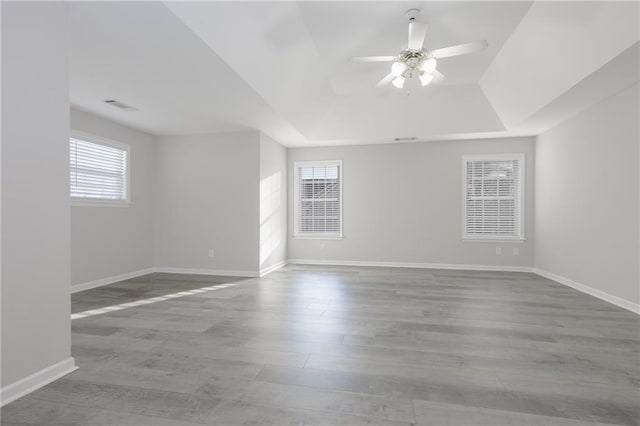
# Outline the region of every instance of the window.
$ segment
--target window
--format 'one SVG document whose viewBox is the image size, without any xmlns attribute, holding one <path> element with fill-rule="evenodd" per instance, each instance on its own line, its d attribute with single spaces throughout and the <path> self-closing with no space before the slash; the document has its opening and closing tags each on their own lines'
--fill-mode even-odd
<svg viewBox="0 0 640 426">
<path fill-rule="evenodd" d="M 523 213 L 523 184 L 524 154 L 509 154 L 507 155 L 468 156 L 463 157 L 463 183 L 464 187 L 463 214 L 463 238 L 473 240 L 524 240 Z"/>
<path fill-rule="evenodd" d="M 128 205 L 129 199 L 128 176 L 129 146 L 84 134 L 73 132 L 70 142 L 70 193 L 73 204 L 106 205 Z"/>
<path fill-rule="evenodd" d="M 294 216 L 295 228 L 294 233 L 295 237 L 324 238 L 342 238 L 342 193 L 341 182 L 342 166 L 340 161 L 328 161 L 324 162 L 314 162 L 294 163 L 295 176 L 294 197 L 295 201 Z"/>
</svg>

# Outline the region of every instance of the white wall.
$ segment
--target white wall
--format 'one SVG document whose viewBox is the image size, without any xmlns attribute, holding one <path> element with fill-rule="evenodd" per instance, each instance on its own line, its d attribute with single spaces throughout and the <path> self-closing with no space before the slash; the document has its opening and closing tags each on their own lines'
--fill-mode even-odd
<svg viewBox="0 0 640 426">
<path fill-rule="evenodd" d="M 71 128 L 130 145 L 130 179 L 131 205 L 127 207 L 103 207 L 71 206 L 71 284 L 75 285 L 116 276 L 153 267 L 153 174 L 154 148 L 152 136 L 83 111 L 71 109 Z"/>
<path fill-rule="evenodd" d="M 533 266 L 533 180 L 534 150 L 532 138 L 504 139 L 338 147 L 298 148 L 288 150 L 289 184 L 289 220 L 288 259 L 427 263 L 473 265 Z M 527 240 L 523 243 L 495 243 L 465 242 L 461 241 L 462 217 L 462 155 L 481 153 L 524 153 L 526 157 L 525 196 L 525 236 Z M 293 162 L 312 160 L 343 160 L 343 218 L 344 238 L 340 240 L 293 239 Z M 502 247 L 502 255 L 496 255 L 496 247 Z M 512 249 L 518 247 L 520 254 L 515 256 Z"/>
<path fill-rule="evenodd" d="M 286 189 L 287 181 L 287 150 L 281 145 L 266 135 L 261 133 L 260 138 L 260 270 L 262 271 L 281 262 L 286 259 L 287 224 L 287 193 Z"/>
<path fill-rule="evenodd" d="M 156 266 L 162 268 L 172 268 L 225 271 L 257 274 L 259 267 L 259 227 L 260 135 L 258 131 L 185 136 L 159 136 L 156 141 L 156 155 L 155 238 L 154 249 Z M 208 257 L 209 248 L 213 250 L 214 256 Z"/>
<path fill-rule="evenodd" d="M 68 140 L 69 132 L 68 27 L 67 6 L 63 3 L 36 3 L 2 2 L 2 163 L 1 167 L 2 221 L 2 310 L 2 376 L 3 398 L 16 389 L 17 381 L 63 361 L 67 367 L 74 366 L 70 355 L 70 299 L 69 295 L 70 269 L 70 229 Z"/>
<path fill-rule="evenodd" d="M 536 232 L 535 263 L 536 267 L 635 304 L 640 303 L 639 252 L 639 137 L 638 119 L 640 115 L 638 96 L 639 86 L 635 85 L 584 111 L 551 130 L 536 137 Z"/>
</svg>

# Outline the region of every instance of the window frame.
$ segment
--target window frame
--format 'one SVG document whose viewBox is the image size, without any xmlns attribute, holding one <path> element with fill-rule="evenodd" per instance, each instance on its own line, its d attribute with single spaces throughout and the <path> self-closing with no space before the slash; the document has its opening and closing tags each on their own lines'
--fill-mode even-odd
<svg viewBox="0 0 640 426">
<path fill-rule="evenodd" d="M 131 178 L 130 174 L 131 154 L 131 145 L 106 138 L 82 131 L 71 129 L 69 136 L 69 144 L 71 139 L 77 139 L 92 143 L 122 150 L 126 152 L 125 179 L 125 191 L 126 197 L 121 200 L 111 200 L 87 197 L 80 197 L 71 195 L 71 189 L 69 186 L 69 194 L 71 202 L 71 206 L 80 207 L 130 207 L 131 203 Z M 69 184 L 70 180 L 71 164 L 69 164 Z"/>
<path fill-rule="evenodd" d="M 461 164 L 462 190 L 462 240 L 466 242 L 494 242 L 517 243 L 522 243 L 526 240 L 525 233 L 525 193 L 526 187 L 525 182 L 526 170 L 525 153 L 499 153 L 497 154 L 485 154 L 463 155 Z M 519 174 L 520 198 L 519 202 L 520 206 L 520 224 L 519 235 L 511 236 L 486 235 L 478 236 L 470 236 L 467 232 L 467 163 L 470 161 L 510 161 L 516 160 L 520 161 Z"/>
<path fill-rule="evenodd" d="M 293 169 L 294 178 L 294 186 L 293 190 L 294 198 L 293 206 L 294 226 L 294 239 L 319 239 L 334 240 L 343 238 L 343 183 L 342 160 L 321 160 L 319 161 L 306 161 L 294 162 Z M 338 166 L 339 190 L 339 206 L 340 210 L 339 221 L 339 232 L 335 233 L 302 233 L 299 229 L 300 209 L 301 205 L 300 201 L 300 178 L 299 169 L 302 167 L 325 167 L 328 166 Z"/>
</svg>

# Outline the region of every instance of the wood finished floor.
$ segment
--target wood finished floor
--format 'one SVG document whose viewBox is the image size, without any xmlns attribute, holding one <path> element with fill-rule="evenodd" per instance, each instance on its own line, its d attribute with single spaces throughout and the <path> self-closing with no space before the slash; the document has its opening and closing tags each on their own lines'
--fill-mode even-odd
<svg viewBox="0 0 640 426">
<path fill-rule="evenodd" d="M 260 279 L 236 279 L 236 285 L 75 320 L 72 324 L 72 353 L 81 369 L 3 408 L 1 425 L 170 425 L 174 426 L 255 424 L 284 425 L 375 425 L 638 425 L 640 416 L 640 317 L 557 283 L 530 274 L 406 269 L 290 266 Z M 230 282 L 230 278 L 155 274 L 72 295 L 74 312 Z"/>
</svg>

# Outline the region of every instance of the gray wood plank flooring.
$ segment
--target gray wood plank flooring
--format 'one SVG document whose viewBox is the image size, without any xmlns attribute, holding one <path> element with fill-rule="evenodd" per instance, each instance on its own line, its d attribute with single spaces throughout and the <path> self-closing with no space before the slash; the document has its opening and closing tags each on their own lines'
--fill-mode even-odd
<svg viewBox="0 0 640 426">
<path fill-rule="evenodd" d="M 302 425 L 640 425 L 640 317 L 567 287 L 531 274 L 382 268 L 289 266 L 260 279 L 167 274 L 153 274 L 72 295 L 73 313 L 212 286 L 216 289 L 73 320 L 72 324 L 72 353 L 81 369 L 2 408 L 2 425 Z"/>
</svg>

